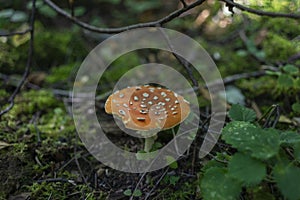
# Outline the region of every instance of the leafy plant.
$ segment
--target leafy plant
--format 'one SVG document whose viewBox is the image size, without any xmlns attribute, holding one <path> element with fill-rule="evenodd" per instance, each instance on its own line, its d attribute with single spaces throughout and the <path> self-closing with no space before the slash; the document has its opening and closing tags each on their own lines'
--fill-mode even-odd
<svg viewBox="0 0 300 200">
<path fill-rule="evenodd" d="M 300 134 L 292 131 L 286 131 L 270 128 L 264 129 L 255 124 L 254 125 L 255 115 L 254 111 L 239 105 L 233 105 L 229 113 L 231 120 L 222 131 L 222 138 L 226 143 L 231 145 L 235 149 L 235 153 L 222 158 L 228 164 L 219 164 L 214 160 L 208 162 L 208 166 L 204 167 L 204 173 L 200 185 L 204 199 L 236 199 L 244 187 L 250 196 L 255 194 L 251 188 L 255 187 L 267 192 L 267 188 L 263 185 L 276 186 L 283 196 L 287 199 L 295 200 L 300 198 L 300 170 L 297 158 L 300 153 Z M 285 153 L 286 148 L 293 149 L 293 157 Z"/>
<path fill-rule="evenodd" d="M 127 189 L 122 193 L 126 196 L 129 196 L 140 197 L 142 194 L 141 190 L 137 189 L 133 191 L 131 189 Z"/>
</svg>

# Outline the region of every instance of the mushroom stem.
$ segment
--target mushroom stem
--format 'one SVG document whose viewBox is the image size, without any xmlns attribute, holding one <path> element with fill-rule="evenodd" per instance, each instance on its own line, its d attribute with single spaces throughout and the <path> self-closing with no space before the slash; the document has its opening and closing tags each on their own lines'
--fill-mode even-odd
<svg viewBox="0 0 300 200">
<path fill-rule="evenodd" d="M 154 143 L 157 138 L 157 135 L 156 135 L 149 137 L 145 138 L 145 142 L 144 151 L 146 152 L 150 152 L 150 150 L 151 150 Z"/>
</svg>

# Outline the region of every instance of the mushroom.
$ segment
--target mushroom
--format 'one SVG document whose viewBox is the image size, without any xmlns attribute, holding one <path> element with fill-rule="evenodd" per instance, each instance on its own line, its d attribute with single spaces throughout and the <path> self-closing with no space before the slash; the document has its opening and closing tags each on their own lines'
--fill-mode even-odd
<svg viewBox="0 0 300 200">
<path fill-rule="evenodd" d="M 118 91 L 109 96 L 105 104 L 105 109 L 106 113 L 115 115 L 121 118 L 126 128 L 144 133 L 151 133 L 151 136 L 145 138 L 145 142 L 144 151 L 149 152 L 157 136 L 156 135 L 159 130 L 164 130 L 169 129 L 177 125 L 186 119 L 190 112 L 189 102 L 184 99 L 183 97 L 168 89 L 160 87 L 156 87 L 148 85 L 141 86 L 129 87 Z"/>
</svg>

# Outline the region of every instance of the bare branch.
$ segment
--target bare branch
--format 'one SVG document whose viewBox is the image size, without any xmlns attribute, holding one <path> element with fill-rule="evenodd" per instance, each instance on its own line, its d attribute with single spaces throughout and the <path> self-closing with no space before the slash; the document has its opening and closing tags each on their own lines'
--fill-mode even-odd
<svg viewBox="0 0 300 200">
<path fill-rule="evenodd" d="M 187 7 L 187 5 L 185 1 L 186 0 L 180 0 L 181 4 L 182 2 L 183 7 Z"/>
<path fill-rule="evenodd" d="M 10 97 L 8 101 L 9 105 L 3 110 L 0 111 L 0 117 L 12 109 L 14 105 L 14 101 L 16 96 L 19 92 L 24 84 L 29 74 L 32 63 L 34 47 L 34 28 L 35 16 L 36 4 L 36 0 L 33 0 L 32 2 L 32 6 L 30 24 L 30 39 L 29 44 L 28 57 L 25 70 L 23 74 L 22 78 L 13 93 Z"/>
<path fill-rule="evenodd" d="M 198 82 L 194 76 L 192 72 L 192 70 L 190 64 L 184 59 L 175 53 L 174 52 L 174 48 L 168 36 L 164 31 L 165 30 L 159 29 L 163 35 L 173 55 L 177 60 L 184 68 L 187 72 L 189 77 L 192 82 L 194 88 L 199 88 L 199 86 Z"/>
<path fill-rule="evenodd" d="M 24 31 L 12 32 L 2 32 L 0 33 L 0 37 L 7 37 L 17 35 L 23 35 L 31 31 L 31 28 L 25 30 Z"/>
<path fill-rule="evenodd" d="M 183 13 L 195 7 L 200 5 L 206 1 L 207 0 L 199 0 L 187 6 L 177 10 L 162 18 L 158 20 L 150 22 L 144 23 L 140 23 L 128 26 L 116 28 L 100 28 L 81 21 L 75 17 L 73 17 L 68 13 L 59 7 L 50 0 L 44 0 L 44 2 L 59 14 L 70 20 L 74 23 L 83 28 L 94 32 L 111 34 L 115 33 L 119 33 L 125 31 L 138 28 L 149 27 L 155 27 L 160 26 L 169 22 L 181 15 Z"/>
<path fill-rule="evenodd" d="M 270 12 L 266 11 L 258 10 L 244 6 L 240 4 L 233 2 L 235 1 L 227 0 L 219 0 L 225 2 L 226 4 L 237 8 L 243 11 L 244 11 L 258 15 L 263 16 L 275 17 L 279 17 L 295 19 L 300 19 L 300 14 L 288 13 L 284 13 Z"/>
</svg>

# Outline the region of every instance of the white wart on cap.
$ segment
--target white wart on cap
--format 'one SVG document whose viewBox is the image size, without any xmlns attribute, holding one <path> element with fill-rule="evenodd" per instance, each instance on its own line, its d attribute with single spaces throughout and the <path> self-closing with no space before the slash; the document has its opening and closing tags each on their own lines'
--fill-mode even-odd
<svg viewBox="0 0 300 200">
<path fill-rule="evenodd" d="M 126 128 L 136 130 L 143 131 L 147 131 L 155 129 L 159 129 L 163 130 L 171 128 L 177 125 L 186 119 L 190 113 L 190 109 L 189 102 L 184 99 L 183 97 L 168 89 L 146 85 L 142 86 L 130 87 L 117 91 L 113 94 L 109 96 L 105 104 L 105 109 L 106 113 L 116 115 L 121 118 Z"/>
</svg>

